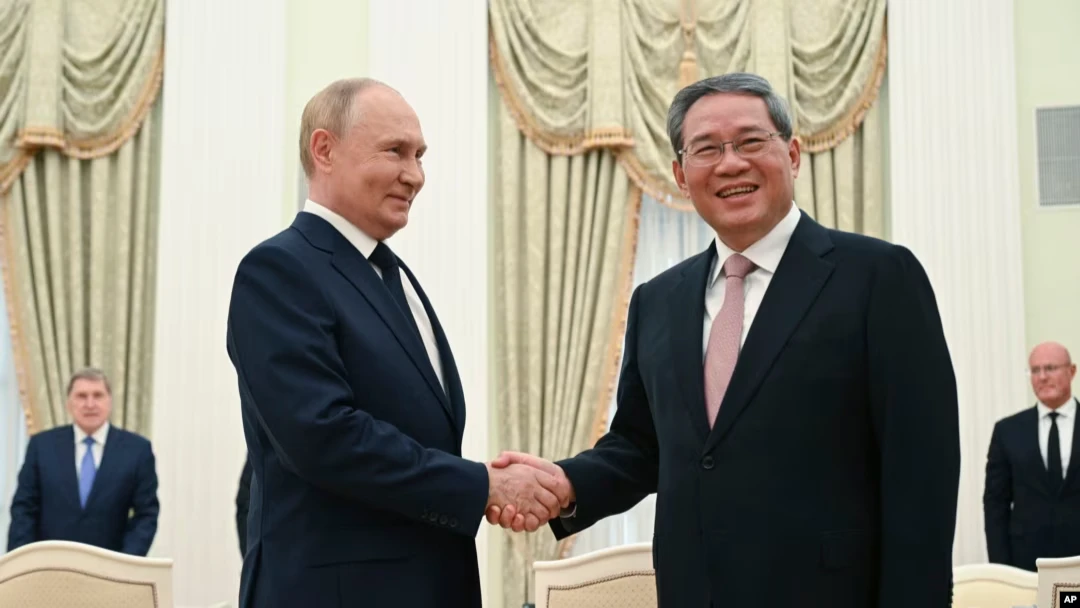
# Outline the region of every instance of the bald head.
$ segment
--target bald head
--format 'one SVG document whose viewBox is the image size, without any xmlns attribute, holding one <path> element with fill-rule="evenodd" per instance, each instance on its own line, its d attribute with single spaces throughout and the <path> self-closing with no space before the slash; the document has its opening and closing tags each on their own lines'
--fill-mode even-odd
<svg viewBox="0 0 1080 608">
<path fill-rule="evenodd" d="M 1029 357 L 1032 387 L 1039 401 L 1048 407 L 1055 409 L 1069 401 L 1072 397 L 1071 386 L 1077 370 L 1067 349 L 1061 344 L 1054 342 L 1045 342 L 1036 346 L 1032 351 Z"/>
</svg>

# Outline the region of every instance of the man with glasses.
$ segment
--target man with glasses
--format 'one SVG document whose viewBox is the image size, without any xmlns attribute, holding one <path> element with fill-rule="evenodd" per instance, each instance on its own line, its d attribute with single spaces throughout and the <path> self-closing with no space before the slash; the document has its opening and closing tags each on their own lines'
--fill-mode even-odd
<svg viewBox="0 0 1080 608">
<path fill-rule="evenodd" d="M 1048 342 L 1035 346 L 1029 358 L 1029 370 L 1033 391 L 1038 401 L 1034 406 L 1001 420 L 995 425 L 988 456 L 984 497 L 985 530 L 990 561 L 1036 571 L 1036 558 L 1080 555 L 1080 482 L 1076 455 L 1080 453 L 1076 443 L 1075 421 L 1079 404 L 1070 391 L 1077 369 L 1067 349 L 1059 343 Z"/>
<path fill-rule="evenodd" d="M 786 105 L 763 77 L 729 73 L 690 85 L 675 96 L 668 115 L 675 182 L 717 235 L 712 246 L 637 288 L 630 302 L 617 407 L 609 432 L 589 451 L 555 465 L 524 454 L 505 453 L 494 464 L 527 463 L 570 480 L 573 505 L 551 523 L 557 538 L 581 531 L 601 519 L 628 510 L 648 494 L 658 493 L 653 548 L 660 608 L 751 606 L 800 606 L 820 608 L 947 608 L 951 602 L 951 571 L 960 457 L 956 383 L 932 288 L 919 262 L 905 247 L 820 226 L 792 202 L 802 154 Z M 514 526 L 508 508 L 487 510 L 489 521 Z"/>
</svg>

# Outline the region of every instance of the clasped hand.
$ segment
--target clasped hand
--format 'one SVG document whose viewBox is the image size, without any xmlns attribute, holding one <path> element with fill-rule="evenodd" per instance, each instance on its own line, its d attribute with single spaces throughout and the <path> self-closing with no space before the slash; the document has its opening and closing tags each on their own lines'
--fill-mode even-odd
<svg viewBox="0 0 1080 608">
<path fill-rule="evenodd" d="M 549 461 L 526 454 L 514 452 L 503 452 L 498 458 L 487 464 L 489 476 L 489 496 L 485 514 L 489 523 L 518 532 L 525 530 L 532 532 L 556 517 L 574 501 L 573 487 L 561 468 Z"/>
</svg>

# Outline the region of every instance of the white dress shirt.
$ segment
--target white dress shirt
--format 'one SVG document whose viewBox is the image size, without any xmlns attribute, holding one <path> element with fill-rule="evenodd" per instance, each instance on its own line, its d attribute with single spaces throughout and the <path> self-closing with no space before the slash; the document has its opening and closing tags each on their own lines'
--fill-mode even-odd
<svg viewBox="0 0 1080 608">
<path fill-rule="evenodd" d="M 432 326 L 416 290 L 408 276 L 402 270 L 401 275 L 401 284 L 413 317 L 419 329 L 426 352 L 441 386 L 445 389 L 442 366 L 437 344 Z M 327 221 L 359 251 L 365 258 L 369 258 L 378 244 L 377 240 L 373 239 L 343 217 L 329 209 L 309 199 L 305 203 L 303 211 L 320 217 Z M 369 262 L 381 279 L 382 270 L 376 265 Z"/>
<path fill-rule="evenodd" d="M 1050 413 L 1056 411 L 1059 415 L 1056 422 L 1058 428 L 1061 458 L 1062 474 L 1066 474 L 1070 461 L 1076 415 L 1077 415 L 1077 403 L 1075 399 L 1071 399 L 1054 411 L 1042 403 L 1037 403 L 1039 444 L 1044 466 L 1048 468 L 1049 464 L 1048 454 L 1051 425 Z"/>
<path fill-rule="evenodd" d="M 95 466 L 95 471 L 100 470 L 104 447 L 109 430 L 110 425 L 106 421 L 92 436 L 94 440 L 92 450 Z M 76 424 L 74 424 L 75 456 L 75 465 L 77 477 L 81 478 L 82 461 L 85 456 L 87 446 L 83 443 L 88 435 Z"/>
<path fill-rule="evenodd" d="M 768 233 L 741 253 L 757 266 L 744 278 L 744 313 L 743 328 L 740 345 L 744 344 L 747 335 L 769 285 L 788 245 L 801 216 L 799 209 L 793 202 L 789 213 Z M 713 321 L 720 312 L 725 296 L 726 282 L 719 279 L 725 261 L 736 252 L 732 250 L 718 237 L 713 241 L 717 254 L 714 259 L 705 293 L 705 311 L 702 348 L 703 357 L 707 348 Z"/>
</svg>

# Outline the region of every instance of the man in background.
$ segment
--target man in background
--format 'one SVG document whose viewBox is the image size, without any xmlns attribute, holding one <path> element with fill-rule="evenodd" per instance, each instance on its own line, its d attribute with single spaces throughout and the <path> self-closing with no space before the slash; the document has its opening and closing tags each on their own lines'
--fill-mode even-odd
<svg viewBox="0 0 1080 608">
<path fill-rule="evenodd" d="M 475 537 L 487 506 L 514 504 L 533 530 L 568 502 L 568 488 L 552 476 L 523 465 L 496 469 L 460 457 L 467 412 L 461 383 L 447 337 L 419 281 L 385 241 L 407 225 L 412 204 L 425 182 L 423 159 L 427 147 L 415 112 L 396 90 L 367 78 L 334 82 L 306 104 L 301 121 L 300 156 L 309 184 L 309 199 L 290 227 L 253 248 L 240 263 L 235 278 L 228 319 L 227 346 L 237 374 L 252 477 L 247 545 L 241 579 L 240 607 L 480 608 L 481 599 Z"/>
<path fill-rule="evenodd" d="M 951 603 L 951 572 L 960 458 L 956 383 L 932 287 L 918 260 L 905 248 L 868 237 L 825 228 L 800 211 L 792 201 L 802 153 L 786 105 L 763 77 L 734 73 L 703 80 L 678 92 L 667 115 L 676 184 L 717 236 L 713 245 L 637 288 L 630 302 L 616 412 L 609 431 L 592 449 L 556 465 L 522 454 L 507 454 L 495 463 L 526 462 L 570 481 L 576 509 L 550 522 L 557 539 L 582 531 L 603 518 L 626 511 L 650 493 L 658 493 L 653 548 L 660 607 L 797 606 L 811 608 L 948 608 Z M 512 525 L 511 515 L 491 509 L 489 519 Z"/>
<path fill-rule="evenodd" d="M 30 439 L 11 508 L 11 522 L 8 537 L 8 551 L 36 541 L 63 540 L 78 542 L 138 556 L 146 556 L 156 533 L 159 508 L 154 454 L 150 442 L 142 436 L 110 425 L 108 421 L 111 410 L 111 387 L 102 370 L 87 368 L 74 373 L 67 386 L 67 408 L 75 423 L 38 433 Z"/>
<path fill-rule="evenodd" d="M 1030 379 L 1037 402 L 1034 406 L 999 421 L 993 431 L 987 460 L 984 499 L 985 532 L 990 562 L 1010 565 L 1036 572 L 1036 559 L 1040 557 L 1080 556 L 1080 474 L 1077 470 L 1080 451 L 1077 447 L 1076 419 L 1079 405 L 1070 387 L 1078 369 L 1065 347 L 1058 343 L 1047 342 L 1034 347 L 1029 358 Z"/>
</svg>

